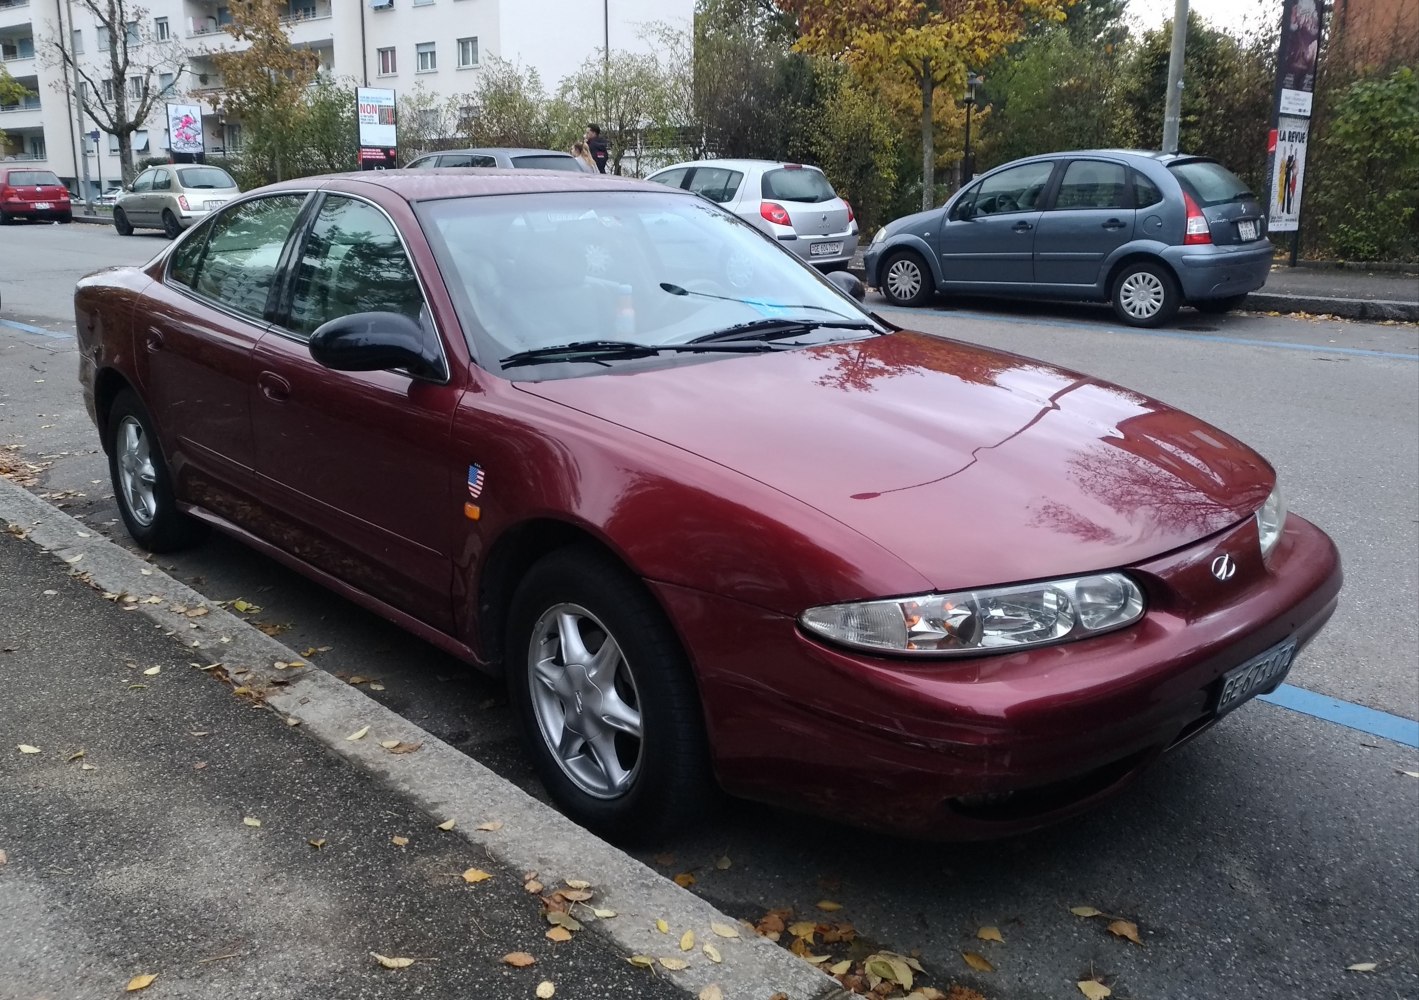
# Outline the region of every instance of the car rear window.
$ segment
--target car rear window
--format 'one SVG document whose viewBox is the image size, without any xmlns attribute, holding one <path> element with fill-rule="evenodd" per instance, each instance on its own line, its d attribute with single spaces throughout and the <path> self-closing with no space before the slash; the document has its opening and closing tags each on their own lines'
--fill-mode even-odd
<svg viewBox="0 0 1419 1000">
<path fill-rule="evenodd" d="M 34 170 L 14 170 L 9 173 L 7 183 L 13 186 L 62 186 L 60 181 L 56 175 L 50 171 Z"/>
<path fill-rule="evenodd" d="M 762 193 L 764 198 L 773 200 L 806 203 L 818 203 L 834 199 L 836 194 L 824 175 L 816 170 L 800 168 L 781 168 L 766 172 L 762 179 Z"/>
<path fill-rule="evenodd" d="M 579 162 L 573 157 L 546 154 L 512 157 L 512 163 L 515 168 L 526 169 L 545 169 L 581 172 L 582 168 Z"/>
<path fill-rule="evenodd" d="M 199 189 L 226 188 L 237 187 L 236 183 L 225 171 L 215 167 L 190 167 L 177 170 L 180 183 L 183 188 L 191 189 L 195 188 Z"/>
<path fill-rule="evenodd" d="M 1169 168 L 1198 202 L 1201 207 L 1205 207 L 1223 204 L 1253 196 L 1246 184 L 1224 167 L 1216 162 L 1201 160 L 1170 164 Z"/>
</svg>

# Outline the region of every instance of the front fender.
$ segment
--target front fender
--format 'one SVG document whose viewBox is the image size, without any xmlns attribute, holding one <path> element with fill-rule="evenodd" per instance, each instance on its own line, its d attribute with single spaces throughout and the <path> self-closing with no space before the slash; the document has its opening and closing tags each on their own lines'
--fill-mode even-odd
<svg viewBox="0 0 1419 1000">
<path fill-rule="evenodd" d="M 880 287 L 878 271 L 881 262 L 890 254 L 899 249 L 911 249 L 920 255 L 926 262 L 931 272 L 934 284 L 939 288 L 944 280 L 939 259 L 935 249 L 921 236 L 914 233 L 900 233 L 891 237 L 880 246 L 868 267 L 867 274 L 867 284 L 873 287 Z"/>
</svg>

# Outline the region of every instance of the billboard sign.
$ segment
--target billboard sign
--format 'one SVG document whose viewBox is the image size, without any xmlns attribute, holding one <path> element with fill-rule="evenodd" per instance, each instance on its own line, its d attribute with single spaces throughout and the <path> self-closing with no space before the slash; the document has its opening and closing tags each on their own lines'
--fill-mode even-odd
<svg viewBox="0 0 1419 1000">
<path fill-rule="evenodd" d="M 1271 196 L 1268 211 L 1268 229 L 1272 232 L 1295 232 L 1299 227 L 1299 217 L 1304 177 L 1309 121 L 1305 118 L 1283 116 L 1278 119 L 1272 158 Z"/>
<path fill-rule="evenodd" d="M 173 154 L 202 154 L 205 148 L 201 106 L 194 104 L 180 104 L 170 103 L 166 105 L 168 123 L 169 149 Z"/>
<path fill-rule="evenodd" d="M 1278 58 L 1278 89 L 1277 110 L 1280 115 L 1310 117 L 1324 13 L 1323 0 L 1284 0 Z"/>
<path fill-rule="evenodd" d="M 361 147 L 397 147 L 397 119 L 395 91 L 391 89 L 357 88 L 357 98 L 359 131 L 358 142 Z"/>
</svg>

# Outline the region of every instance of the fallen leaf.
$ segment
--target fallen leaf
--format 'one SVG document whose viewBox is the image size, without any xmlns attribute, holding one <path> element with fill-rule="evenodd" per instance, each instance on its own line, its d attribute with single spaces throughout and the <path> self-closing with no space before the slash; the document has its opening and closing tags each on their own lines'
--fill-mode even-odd
<svg viewBox="0 0 1419 1000">
<path fill-rule="evenodd" d="M 129 981 L 125 988 L 125 992 L 132 992 L 145 989 L 151 985 L 157 978 L 157 974 L 143 974 L 134 977 Z"/>
<path fill-rule="evenodd" d="M 438 823 L 437 828 L 444 831 L 449 831 L 453 830 L 456 824 L 456 819 L 449 819 L 439 824 Z"/>
<path fill-rule="evenodd" d="M 817 908 L 826 912 L 835 912 L 842 909 L 842 905 L 834 901 L 825 899 L 819 901 L 816 905 Z"/>
<path fill-rule="evenodd" d="M 660 965 L 670 971 L 682 971 L 687 968 L 689 963 L 682 959 L 676 958 L 665 958 L 663 957 L 658 959 Z"/>
<path fill-rule="evenodd" d="M 524 889 L 529 893 L 535 894 L 539 893 L 546 887 L 539 881 L 532 879 L 524 884 Z"/>
<path fill-rule="evenodd" d="M 396 739 L 388 740 L 379 741 L 379 745 L 383 748 L 388 749 L 392 749 L 399 745 L 400 741 Z"/>
<path fill-rule="evenodd" d="M 86 751 L 81 749 L 66 758 L 66 762 L 72 762 L 85 757 Z"/>
<path fill-rule="evenodd" d="M 722 955 L 716 946 L 712 943 L 707 942 L 702 946 L 702 950 L 706 956 L 713 962 L 717 964 L 722 961 Z"/>
<path fill-rule="evenodd" d="M 564 927 L 570 931 L 578 931 L 584 928 L 582 924 L 568 914 L 559 910 L 550 910 L 546 912 L 546 917 L 549 923 Z"/>
<path fill-rule="evenodd" d="M 695 942 L 695 936 L 693 930 L 687 930 L 682 935 L 679 941 L 680 950 L 687 952 L 693 950 Z"/>
<path fill-rule="evenodd" d="M 649 956 L 638 954 L 634 954 L 628 957 L 627 961 L 631 964 L 641 968 L 651 968 L 654 964 L 654 959 Z"/>
<path fill-rule="evenodd" d="M 198 761 L 193 764 L 193 770 L 202 770 L 206 769 L 208 765 L 206 761 Z"/>
<path fill-rule="evenodd" d="M 348 741 L 357 741 L 365 737 L 370 728 L 367 724 L 345 738 Z"/>
<path fill-rule="evenodd" d="M 261 827 L 262 823 L 260 819 L 248 816 L 243 818 L 244 825 L 255 828 Z"/>
<path fill-rule="evenodd" d="M 1366 973 L 1373 972 L 1377 967 L 1377 963 L 1371 962 L 1364 962 L 1350 965 L 1346 967 L 1346 971 Z"/>
<path fill-rule="evenodd" d="M 1003 943 L 1003 938 L 1000 931 L 997 927 L 988 925 L 980 927 L 977 932 L 977 938 L 983 941 L 993 941 Z"/>
<path fill-rule="evenodd" d="M 6 864 L 8 860 L 6 853 L 2 850 L 0 850 L 0 865 Z"/>
<path fill-rule="evenodd" d="M 493 877 L 489 872 L 476 868 L 469 868 L 462 873 L 462 877 L 467 883 L 474 884 L 488 880 Z"/>
<path fill-rule="evenodd" d="M 356 686 L 367 683 L 369 679 L 359 675 L 355 675 L 347 680 L 348 684 Z"/>
<path fill-rule="evenodd" d="M 710 984 L 700 991 L 696 1000 L 724 1000 L 724 995 L 720 986 L 716 984 Z"/>
<path fill-rule="evenodd" d="M 850 960 L 843 960 L 829 967 L 830 974 L 837 976 L 845 975 L 851 968 L 852 964 Z"/>
<path fill-rule="evenodd" d="M 535 964 L 536 960 L 532 955 L 525 952 L 512 952 L 503 956 L 502 961 L 507 965 L 518 968 L 523 968 Z"/>
<path fill-rule="evenodd" d="M 41 752 L 41 750 L 34 746 L 23 744 L 18 744 L 18 749 L 21 754 L 37 754 Z"/>
<path fill-rule="evenodd" d="M 295 727 L 301 725 L 301 720 L 293 717 L 287 717 L 285 720 L 286 725 L 290 727 Z"/>
<path fill-rule="evenodd" d="M 1414 771 L 1404 770 L 1399 772 L 1406 776 L 1413 778 L 1419 779 L 1419 771 Z"/>
<path fill-rule="evenodd" d="M 990 961 L 978 953 L 974 952 L 962 952 L 962 957 L 968 966 L 977 971 L 984 972 L 994 972 L 995 968 Z"/>
<path fill-rule="evenodd" d="M 395 846 L 404 847 L 409 843 L 409 838 L 398 835 L 392 836 L 391 841 Z"/>
<path fill-rule="evenodd" d="M 86 771 L 91 771 L 98 769 L 94 765 L 87 763 L 81 763 L 81 770 Z"/>
<path fill-rule="evenodd" d="M 257 613 L 261 611 L 261 607 L 241 599 L 234 600 L 231 606 L 239 612 L 246 614 Z"/>
<path fill-rule="evenodd" d="M 555 994 L 555 985 L 549 980 L 544 980 L 538 984 L 535 990 L 535 996 L 540 1000 L 551 1000 Z"/>
<path fill-rule="evenodd" d="M 206 607 L 197 607 L 187 612 L 187 617 L 194 618 L 205 616 L 209 614 L 209 609 Z"/>
<path fill-rule="evenodd" d="M 327 842 L 325 838 L 314 838 L 307 841 L 308 845 L 314 849 L 318 850 L 322 848 Z"/>
<path fill-rule="evenodd" d="M 1126 939 L 1140 946 L 1144 945 L 1139 936 L 1137 925 L 1129 921 L 1118 919 L 1108 924 L 1108 930 L 1113 934 Z"/>
<path fill-rule="evenodd" d="M 609 919 L 617 916 L 617 911 L 605 908 L 594 908 L 593 913 L 597 918 L 604 919 Z"/>
<path fill-rule="evenodd" d="M 572 932 L 562 926 L 554 926 L 545 931 L 545 936 L 552 941 L 561 943 L 570 941 L 572 938 Z"/>
<path fill-rule="evenodd" d="M 504 824 L 499 821 L 493 821 L 480 824 L 474 828 L 475 830 L 487 832 L 494 832 L 501 829 Z"/>
<path fill-rule="evenodd" d="M 593 894 L 587 890 L 566 889 L 560 890 L 555 894 L 570 902 L 583 902 L 591 899 Z"/>
<path fill-rule="evenodd" d="M 689 872 L 684 872 L 674 876 L 673 881 L 683 888 L 687 888 L 695 884 L 697 880 L 693 874 Z"/>
<path fill-rule="evenodd" d="M 155 676 L 161 673 L 161 665 L 157 666 L 154 666 L 144 670 L 143 673 L 146 676 Z"/>
<path fill-rule="evenodd" d="M 655 927 L 660 933 L 665 934 L 669 932 L 669 924 L 662 918 L 657 918 L 655 922 Z"/>
<path fill-rule="evenodd" d="M 740 935 L 738 928 L 734 926 L 716 922 L 711 924 L 712 931 L 718 936 L 724 938 L 738 938 Z"/>
<path fill-rule="evenodd" d="M 1111 989 L 1096 980 L 1078 981 L 1077 986 L 1081 993 L 1089 1000 L 1104 1000 L 1112 995 Z"/>
<path fill-rule="evenodd" d="M 414 964 L 415 959 L 406 957 L 387 957 L 378 953 L 370 952 L 370 955 L 382 966 L 388 969 L 401 969 L 406 968 Z"/>
<path fill-rule="evenodd" d="M 579 879 L 570 879 L 565 882 L 567 887 L 574 890 L 585 890 L 590 888 L 591 883 L 585 880 Z"/>
<path fill-rule="evenodd" d="M 1070 908 L 1070 912 L 1077 916 L 1085 918 L 1090 918 L 1103 915 L 1103 912 L 1091 906 L 1078 906 Z"/>
<path fill-rule="evenodd" d="M 812 921 L 800 921 L 788 926 L 787 930 L 795 937 L 811 940 L 815 935 L 817 931 L 817 924 Z"/>
<path fill-rule="evenodd" d="M 715 865 L 716 869 L 722 871 L 730 869 L 732 866 L 732 860 L 727 856 L 721 856 L 716 860 Z"/>
</svg>

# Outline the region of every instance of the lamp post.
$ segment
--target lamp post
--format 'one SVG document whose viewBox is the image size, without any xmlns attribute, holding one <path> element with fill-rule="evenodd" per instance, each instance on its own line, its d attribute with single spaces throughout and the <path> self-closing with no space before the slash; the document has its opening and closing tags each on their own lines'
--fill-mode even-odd
<svg viewBox="0 0 1419 1000">
<path fill-rule="evenodd" d="M 974 169 L 971 139 L 971 127 L 973 110 L 976 103 L 976 89 L 985 82 L 983 77 L 974 72 L 968 72 L 966 83 L 966 91 L 963 101 L 966 111 L 964 153 L 961 170 L 961 182 L 963 186 L 971 181 L 974 173 Z"/>
</svg>

